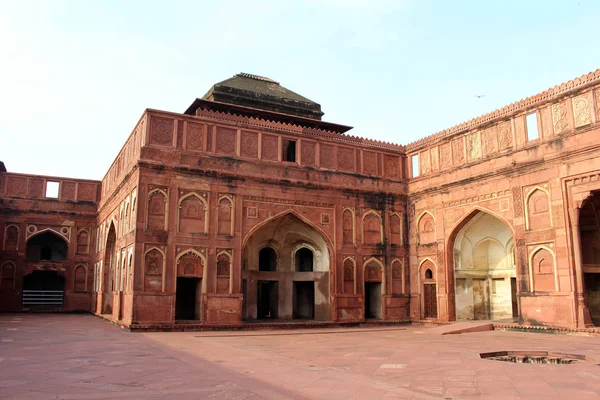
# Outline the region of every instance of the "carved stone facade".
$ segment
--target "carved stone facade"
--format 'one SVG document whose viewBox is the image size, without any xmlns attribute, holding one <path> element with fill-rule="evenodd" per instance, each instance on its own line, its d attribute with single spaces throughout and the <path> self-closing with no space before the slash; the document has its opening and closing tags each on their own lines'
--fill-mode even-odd
<svg viewBox="0 0 600 400">
<path fill-rule="evenodd" d="M 396 320 L 515 319 L 521 323 L 581 327 L 600 321 L 600 197 L 600 155 L 597 148 L 600 135 L 600 71 L 403 147 L 343 134 L 351 128 L 321 121 L 320 106 L 313 102 L 298 106 L 307 108 L 285 115 L 286 100 L 278 110 L 199 99 L 183 114 L 148 110 L 144 113 L 101 182 L 0 172 L 0 305 L 4 311 L 28 310 L 26 292 L 49 284 L 63 292 L 61 310 L 88 310 L 125 326 L 168 329 L 186 319 L 197 325 L 240 325 L 246 321 L 307 319 L 320 321 L 359 322 L 369 318 Z M 525 116 L 537 113 L 538 138 L 533 140 Z M 411 176 L 410 157 L 418 157 L 421 176 Z M 253 79 L 273 86 L 276 82 L 242 73 L 235 79 Z M 50 184 L 57 184 L 56 196 L 46 193 Z M 278 99 L 269 99 L 270 108 Z"/>
</svg>

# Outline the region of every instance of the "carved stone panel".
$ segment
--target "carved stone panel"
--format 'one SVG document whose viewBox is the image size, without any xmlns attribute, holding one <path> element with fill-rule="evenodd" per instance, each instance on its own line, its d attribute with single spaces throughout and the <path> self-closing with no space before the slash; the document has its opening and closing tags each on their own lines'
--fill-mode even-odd
<svg viewBox="0 0 600 400">
<path fill-rule="evenodd" d="M 422 175 L 426 175 L 431 172 L 431 165 L 430 154 L 429 150 L 427 150 L 420 153 L 421 169 L 421 171 Z"/>
<path fill-rule="evenodd" d="M 559 134 L 563 133 L 569 130 L 568 110 L 567 108 L 566 101 L 562 101 L 562 102 L 552 105 L 552 115 L 554 127 L 554 133 Z"/>
<path fill-rule="evenodd" d="M 308 166 L 316 166 L 316 142 L 302 140 L 301 145 L 301 164 Z"/>
<path fill-rule="evenodd" d="M 438 148 L 437 146 L 430 149 L 431 157 L 431 167 L 432 171 L 438 171 L 439 169 L 439 157 Z"/>
<path fill-rule="evenodd" d="M 322 168 L 333 169 L 335 168 L 335 160 L 334 156 L 335 146 L 332 145 L 322 144 L 320 146 L 320 165 Z"/>
<path fill-rule="evenodd" d="M 170 119 L 157 117 L 152 117 L 151 122 L 151 127 L 150 140 L 151 144 L 166 145 L 173 145 L 173 137 L 174 121 Z"/>
<path fill-rule="evenodd" d="M 496 130 L 496 126 L 488 128 L 482 132 L 482 138 L 483 152 L 484 156 L 492 155 L 497 153 L 498 149 L 497 140 Z"/>
<path fill-rule="evenodd" d="M 204 125 L 197 124 L 193 123 L 188 123 L 187 127 L 186 142 L 186 149 L 190 150 L 199 151 L 203 151 L 203 135 Z"/>
<path fill-rule="evenodd" d="M 444 169 L 449 167 L 452 166 L 452 151 L 451 144 L 452 143 L 448 142 L 441 145 L 440 146 L 440 161 L 441 169 Z"/>
<path fill-rule="evenodd" d="M 241 143 L 240 150 L 241 156 L 255 159 L 258 158 L 258 134 L 254 132 L 250 132 L 242 131 L 241 134 Z"/>
<path fill-rule="evenodd" d="M 574 122 L 576 128 L 588 125 L 592 122 L 591 117 L 590 101 L 588 93 L 572 98 L 572 103 Z"/>
<path fill-rule="evenodd" d="M 463 138 L 462 136 L 452 140 L 452 150 L 453 164 L 455 165 L 459 165 L 464 163 L 465 161 L 464 142 L 464 136 Z"/>
<path fill-rule="evenodd" d="M 276 161 L 278 160 L 278 137 L 270 135 L 262 134 L 262 142 L 261 157 L 263 160 Z"/>
<path fill-rule="evenodd" d="M 551 137 L 553 129 L 552 122 L 552 118 L 550 108 L 546 106 L 547 107 L 543 107 L 540 111 L 541 121 L 541 129 L 540 131 L 543 138 Z"/>
<path fill-rule="evenodd" d="M 32 178 L 29 182 L 29 197 L 36 198 L 43 198 L 44 196 L 44 182 L 42 179 L 38 179 Z M 79 200 L 83 200 L 81 198 L 81 191 L 79 194 Z M 79 183 L 80 191 L 83 184 Z M 94 199 L 96 198 L 92 199 L 90 200 L 96 200 Z M 87 184 L 90 185 L 92 184 Z"/>
<path fill-rule="evenodd" d="M 236 148 L 236 131 L 232 129 L 217 127 L 216 140 L 216 153 L 228 155 L 234 155 Z"/>
<path fill-rule="evenodd" d="M 419 244 L 425 244 L 432 243 L 436 241 L 435 222 L 433 218 L 430 214 L 426 213 L 427 214 L 423 214 L 418 223 L 419 240 Z"/>
<path fill-rule="evenodd" d="M 466 136 L 467 138 L 467 152 L 469 160 L 473 160 L 477 159 L 481 157 L 481 141 L 480 132 L 475 132 Z"/>
<path fill-rule="evenodd" d="M 27 193 L 27 178 L 14 176 L 8 176 L 7 179 L 7 190 L 6 188 L 7 195 L 12 196 L 25 197 Z"/>
<path fill-rule="evenodd" d="M 350 172 L 354 172 L 354 167 L 355 169 L 354 162 L 355 162 L 354 149 L 342 147 L 337 147 L 338 157 L 338 170 Z"/>
<path fill-rule="evenodd" d="M 363 173 L 367 175 L 377 175 L 377 153 L 369 151 L 363 151 Z"/>
<path fill-rule="evenodd" d="M 77 196 L 79 201 L 96 201 L 96 185 L 94 184 L 83 183 L 79 182 L 78 185 Z"/>
<path fill-rule="evenodd" d="M 75 199 L 75 193 L 76 183 L 74 182 L 63 181 L 61 187 L 61 200 L 72 201 L 76 200 Z"/>
<path fill-rule="evenodd" d="M 395 178 L 401 178 L 400 162 L 398 157 L 396 156 L 384 155 L 384 168 L 386 177 Z"/>
<path fill-rule="evenodd" d="M 513 147 L 512 130 L 510 121 L 506 121 L 498 124 L 498 137 L 499 149 L 500 151 L 508 149 Z"/>
<path fill-rule="evenodd" d="M 527 141 L 527 136 L 525 126 L 525 119 L 523 116 L 519 116 L 514 118 L 515 135 L 516 145 L 518 147 L 522 147 Z"/>
<path fill-rule="evenodd" d="M 595 101 L 595 105 L 596 121 L 600 121 L 600 89 L 594 91 Z"/>
</svg>

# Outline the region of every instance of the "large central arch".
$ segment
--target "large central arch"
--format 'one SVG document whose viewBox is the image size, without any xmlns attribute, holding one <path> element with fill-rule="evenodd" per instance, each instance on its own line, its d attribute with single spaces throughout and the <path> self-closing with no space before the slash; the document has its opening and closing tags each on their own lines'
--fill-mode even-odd
<svg viewBox="0 0 600 400">
<path fill-rule="evenodd" d="M 253 229 L 244 241 L 242 283 L 244 297 L 243 316 L 244 320 L 261 320 L 278 319 L 282 320 L 303 319 L 327 321 L 331 320 L 330 281 L 330 272 L 332 245 L 326 234 L 304 218 L 292 211 L 288 211 L 269 219 Z"/>
<path fill-rule="evenodd" d="M 450 319 L 463 320 L 511 320 L 518 317 L 517 280 L 514 252 L 514 234 L 509 225 L 502 219 L 486 211 L 475 209 L 454 227 L 447 243 L 447 252 L 448 280 L 450 296 L 449 313 Z"/>
<path fill-rule="evenodd" d="M 101 312 L 104 314 L 112 314 L 113 310 L 113 293 L 115 290 L 115 270 L 117 266 L 116 263 L 116 232 L 114 224 L 111 223 L 107 237 L 103 262 L 102 303 L 102 308 Z"/>
</svg>

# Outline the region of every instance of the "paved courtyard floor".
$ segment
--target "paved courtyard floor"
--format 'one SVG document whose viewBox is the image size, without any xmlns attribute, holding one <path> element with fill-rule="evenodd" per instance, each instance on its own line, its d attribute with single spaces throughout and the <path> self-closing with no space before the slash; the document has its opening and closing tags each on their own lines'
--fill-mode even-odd
<svg viewBox="0 0 600 400">
<path fill-rule="evenodd" d="M 440 336 L 433 327 L 408 326 L 281 331 L 179 333 L 130 333 L 91 315 L 58 315 L 2 314 L 0 318 L 0 399 L 295 399 L 544 399 L 600 399 L 600 338 L 496 331 Z M 596 361 L 568 365 L 518 364 L 480 359 L 479 353 L 503 350 L 539 350 L 581 354 Z"/>
</svg>

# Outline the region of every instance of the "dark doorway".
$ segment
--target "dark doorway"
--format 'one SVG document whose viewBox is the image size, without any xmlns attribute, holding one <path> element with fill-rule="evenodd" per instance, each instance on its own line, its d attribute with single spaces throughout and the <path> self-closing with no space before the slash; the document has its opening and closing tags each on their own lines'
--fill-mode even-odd
<svg viewBox="0 0 600 400">
<path fill-rule="evenodd" d="M 35 236 L 28 240 L 26 252 L 28 261 L 39 261 L 43 260 L 48 261 L 65 261 L 67 257 L 67 249 L 68 247 L 66 241 L 58 235 L 50 231 L 46 231 Z"/>
<path fill-rule="evenodd" d="M 314 287 L 314 281 L 303 281 L 299 282 L 293 282 L 293 319 L 314 319 L 314 308 L 315 304 Z"/>
<path fill-rule="evenodd" d="M 257 319 L 277 319 L 278 315 L 278 281 L 257 281 Z"/>
<path fill-rule="evenodd" d="M 512 278 L 510 279 L 511 283 L 511 291 L 512 311 L 512 317 L 514 318 L 518 318 L 518 312 L 517 291 L 517 285 L 516 278 Z"/>
<path fill-rule="evenodd" d="M 424 284 L 423 288 L 424 304 L 424 318 L 437 318 L 437 305 L 436 284 Z"/>
<path fill-rule="evenodd" d="M 382 286 L 381 282 L 365 282 L 365 318 L 380 319 L 382 315 L 381 308 L 381 290 Z"/>
<path fill-rule="evenodd" d="M 243 279 L 242 282 L 242 319 L 245 320 L 247 319 L 247 279 Z"/>
<path fill-rule="evenodd" d="M 64 278 L 55 271 L 33 271 L 32 273 L 24 277 L 23 284 L 23 292 L 22 301 L 23 309 L 28 310 L 61 310 L 63 306 L 64 284 Z"/>
<path fill-rule="evenodd" d="M 273 272 L 277 270 L 277 255 L 274 249 L 270 247 L 266 247 L 261 249 L 259 253 L 259 271 Z"/>
<path fill-rule="evenodd" d="M 201 279 L 197 278 L 193 278 L 177 277 L 176 296 L 176 301 L 175 320 L 198 320 L 200 315 L 200 302 L 199 302 L 201 290 Z"/>
<path fill-rule="evenodd" d="M 297 250 L 295 254 L 295 264 L 296 272 L 313 272 L 313 257 L 314 259 L 313 253 L 310 249 L 306 248 L 302 248 Z"/>
</svg>

